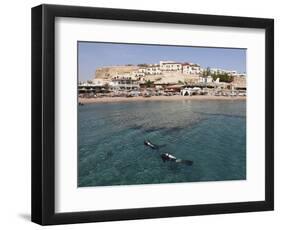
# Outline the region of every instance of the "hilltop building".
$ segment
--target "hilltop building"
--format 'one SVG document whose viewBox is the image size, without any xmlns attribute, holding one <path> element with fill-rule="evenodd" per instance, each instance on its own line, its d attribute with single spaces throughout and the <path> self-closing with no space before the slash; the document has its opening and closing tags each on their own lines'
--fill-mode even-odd
<svg viewBox="0 0 281 230">
<path fill-rule="evenodd" d="M 160 70 L 163 71 L 174 71 L 181 72 L 182 70 L 182 63 L 177 62 L 173 61 L 160 61 Z"/>
<path fill-rule="evenodd" d="M 145 73 L 147 75 L 158 75 L 162 74 L 162 72 L 160 68 L 160 65 L 156 65 L 158 64 L 154 65 L 151 65 L 146 68 Z"/>
<path fill-rule="evenodd" d="M 207 71 L 198 64 L 187 62 L 179 62 L 169 60 L 171 61 L 161 61 L 155 64 L 145 64 L 101 67 L 97 69 L 92 81 L 93 86 L 91 86 L 96 88 L 105 86 L 113 90 L 136 90 L 142 87 L 146 87 L 152 84 L 152 88 L 159 87 L 166 88 L 172 85 L 181 84 L 179 85 L 201 86 L 216 87 L 225 83 L 220 81 L 219 77 L 215 82 L 212 76 L 215 74 L 227 74 L 233 76 L 233 80 L 231 83 L 237 87 L 246 89 L 246 75 L 233 70 L 225 70 L 217 68 L 211 68 L 210 71 L 209 76 L 204 76 Z M 81 89 L 89 86 L 84 86 L 80 85 Z"/>
<path fill-rule="evenodd" d="M 182 65 L 182 70 L 183 74 L 198 75 L 202 72 L 201 71 L 200 65 L 191 63 L 185 63 L 183 64 Z"/>
</svg>

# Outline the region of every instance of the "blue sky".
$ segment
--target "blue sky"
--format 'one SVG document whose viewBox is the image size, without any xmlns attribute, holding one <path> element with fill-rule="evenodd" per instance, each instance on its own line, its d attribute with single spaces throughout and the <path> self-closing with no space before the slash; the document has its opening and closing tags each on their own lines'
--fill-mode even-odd
<svg viewBox="0 0 281 230">
<path fill-rule="evenodd" d="M 197 47 L 180 46 L 148 45 L 129 44 L 89 42 L 78 42 L 78 68 L 79 80 L 90 80 L 94 75 L 96 68 L 106 66 L 117 65 L 146 63 L 150 64 L 159 63 L 160 60 L 170 60 L 184 62 L 190 62 L 199 64 L 203 67 L 220 68 L 230 70 L 236 70 L 239 72 L 246 72 L 246 49 L 217 48 Z"/>
</svg>

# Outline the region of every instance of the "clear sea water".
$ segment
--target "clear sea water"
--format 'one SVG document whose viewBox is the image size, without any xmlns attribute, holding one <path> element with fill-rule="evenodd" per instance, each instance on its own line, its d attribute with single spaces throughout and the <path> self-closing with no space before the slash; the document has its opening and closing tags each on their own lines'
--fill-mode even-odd
<svg viewBox="0 0 281 230">
<path fill-rule="evenodd" d="M 246 101 L 213 100 L 207 101 L 183 100 L 181 101 L 151 101 L 91 104 L 78 107 L 79 148 L 78 157 L 78 183 L 78 187 L 93 186 L 148 184 L 190 182 L 236 180 L 246 180 Z M 179 159 L 193 160 L 193 166 L 172 162 L 163 162 L 159 154 L 167 152 L 171 153 Z M 153 143 L 161 146 L 157 151 L 144 145 L 144 139 L 148 139 Z"/>
</svg>

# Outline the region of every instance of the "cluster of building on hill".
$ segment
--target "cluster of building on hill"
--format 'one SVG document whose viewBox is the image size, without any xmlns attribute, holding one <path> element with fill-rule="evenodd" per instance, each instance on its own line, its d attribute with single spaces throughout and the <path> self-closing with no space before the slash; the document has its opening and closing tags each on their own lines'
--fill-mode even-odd
<svg viewBox="0 0 281 230">
<path fill-rule="evenodd" d="M 146 65 L 148 64 L 143 64 L 139 65 L 140 68 L 134 73 L 138 76 L 155 75 L 161 75 L 162 73 L 169 72 L 180 72 L 184 74 L 200 74 L 201 70 L 201 69 L 200 65 L 191 63 L 183 63 L 172 61 L 160 61 L 160 63 L 158 64 L 152 64 Z"/>
<path fill-rule="evenodd" d="M 123 66 L 100 68 L 97 70 L 96 75 L 91 81 L 83 82 L 79 82 L 78 88 L 80 97 L 90 97 L 99 95 L 106 96 L 124 96 L 155 95 L 173 95 L 177 94 L 182 95 L 203 94 L 214 95 L 246 95 L 246 75 L 233 71 L 211 68 L 204 69 L 199 64 L 187 63 L 186 62 L 182 63 L 173 61 L 160 61 L 160 64 L 140 64 L 136 66 L 131 65 Z M 231 80 L 225 81 L 221 81 L 220 76 L 229 76 Z"/>
</svg>

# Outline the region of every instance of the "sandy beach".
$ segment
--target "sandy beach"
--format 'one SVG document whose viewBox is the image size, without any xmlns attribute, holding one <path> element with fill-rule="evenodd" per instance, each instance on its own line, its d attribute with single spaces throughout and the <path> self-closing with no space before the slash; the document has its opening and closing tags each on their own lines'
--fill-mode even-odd
<svg viewBox="0 0 281 230">
<path fill-rule="evenodd" d="M 98 103 L 108 103 L 123 102 L 127 102 L 148 101 L 169 101 L 190 100 L 246 100 L 246 96 L 233 96 L 235 97 L 227 96 L 202 96 L 198 95 L 194 96 L 181 96 L 175 95 L 177 96 L 161 96 L 141 97 L 142 96 L 136 97 L 110 97 L 90 98 L 79 98 L 79 103 L 85 104 Z"/>
</svg>

